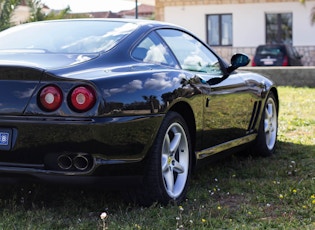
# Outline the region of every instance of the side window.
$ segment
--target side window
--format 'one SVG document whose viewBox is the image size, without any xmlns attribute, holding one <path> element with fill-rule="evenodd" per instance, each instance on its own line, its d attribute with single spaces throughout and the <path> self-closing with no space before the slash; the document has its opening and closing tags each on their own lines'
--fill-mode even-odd
<svg viewBox="0 0 315 230">
<path fill-rule="evenodd" d="M 299 53 L 295 47 L 292 47 L 294 56 L 298 58 L 301 57 Z"/>
<path fill-rule="evenodd" d="M 132 57 L 136 59 L 141 61 L 150 63 L 161 64 L 171 66 L 175 68 L 179 68 L 175 58 L 172 55 L 169 49 L 155 33 L 151 33 L 151 34 L 141 41 L 134 49 L 131 54 Z"/>
<path fill-rule="evenodd" d="M 218 75 L 222 74 L 219 61 L 217 57 L 205 46 L 199 41 L 190 35 L 181 31 L 177 30 L 166 29 L 162 29 L 157 31 L 173 52 L 180 64 L 183 69 L 193 71 L 209 73 L 214 74 L 218 74 Z"/>
<path fill-rule="evenodd" d="M 288 46 L 287 48 L 288 56 L 292 57 L 296 56 L 294 51 L 292 47 Z"/>
</svg>

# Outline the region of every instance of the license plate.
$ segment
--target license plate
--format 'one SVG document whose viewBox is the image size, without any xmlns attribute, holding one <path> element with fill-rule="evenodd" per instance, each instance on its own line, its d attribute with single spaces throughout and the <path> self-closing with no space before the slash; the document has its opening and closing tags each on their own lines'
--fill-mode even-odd
<svg viewBox="0 0 315 230">
<path fill-rule="evenodd" d="M 276 59 L 268 57 L 267 58 L 263 58 L 259 60 L 265 64 L 263 65 L 273 65 L 276 60 Z"/>
<path fill-rule="evenodd" d="M 264 63 L 266 65 L 273 65 L 273 61 L 271 60 L 265 60 Z"/>
<path fill-rule="evenodd" d="M 0 150 L 10 150 L 11 146 L 12 132 L 12 130 L 11 129 L 1 128 L 0 129 Z"/>
</svg>

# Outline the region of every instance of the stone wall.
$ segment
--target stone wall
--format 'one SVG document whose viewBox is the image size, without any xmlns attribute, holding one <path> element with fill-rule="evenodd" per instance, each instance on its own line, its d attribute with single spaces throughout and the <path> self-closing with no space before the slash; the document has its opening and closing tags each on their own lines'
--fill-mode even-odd
<svg viewBox="0 0 315 230">
<path fill-rule="evenodd" d="M 229 62 L 231 57 L 234 53 L 244 53 L 246 54 L 252 59 L 254 55 L 256 48 L 257 47 L 212 47 L 215 52 L 216 52 L 227 61 Z M 297 49 L 297 50 L 302 56 L 303 54 L 302 61 L 304 66 L 315 66 L 315 46 L 299 46 L 295 48 Z M 250 62 L 249 67 L 251 64 Z"/>
<path fill-rule="evenodd" d="M 278 86 L 283 86 L 306 87 L 315 87 L 315 67 L 312 67 L 305 66 L 301 67 L 243 67 L 239 69 L 242 70 L 250 71 L 262 74 L 274 81 Z"/>
</svg>

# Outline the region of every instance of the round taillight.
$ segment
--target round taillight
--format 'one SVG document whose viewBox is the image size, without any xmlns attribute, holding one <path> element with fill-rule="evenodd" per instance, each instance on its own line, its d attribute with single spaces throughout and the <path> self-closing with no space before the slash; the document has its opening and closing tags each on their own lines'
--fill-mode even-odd
<svg viewBox="0 0 315 230">
<path fill-rule="evenodd" d="M 89 86 L 80 86 L 78 87 L 77 87 L 72 91 L 70 99 L 71 99 L 71 103 L 74 109 L 78 112 L 84 112 L 88 110 L 94 106 L 96 99 L 95 95 L 95 91 Z"/>
<path fill-rule="evenodd" d="M 62 97 L 63 99 L 62 92 L 59 87 L 52 85 L 48 86 L 47 86 L 41 90 L 39 98 L 40 102 L 42 108 L 48 111 L 53 111 L 59 108 L 62 102 Z"/>
</svg>

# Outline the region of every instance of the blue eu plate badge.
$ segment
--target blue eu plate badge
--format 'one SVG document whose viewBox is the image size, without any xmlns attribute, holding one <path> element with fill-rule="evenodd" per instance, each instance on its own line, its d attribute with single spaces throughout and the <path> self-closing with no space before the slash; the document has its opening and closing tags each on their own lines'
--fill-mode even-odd
<svg viewBox="0 0 315 230">
<path fill-rule="evenodd" d="M 4 132 L 0 132 L 0 145 L 6 145 L 6 147 L 9 143 L 9 133 Z"/>
<path fill-rule="evenodd" d="M 12 129 L 4 128 L 0 128 L 0 150 L 5 150 L 7 151 L 11 149 L 12 135 Z"/>
</svg>

